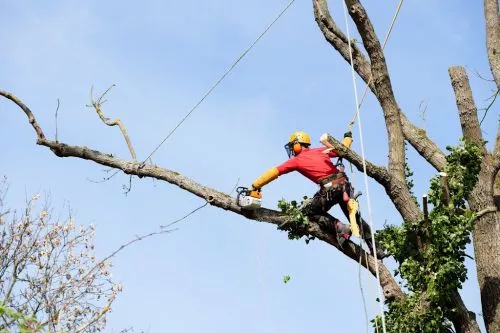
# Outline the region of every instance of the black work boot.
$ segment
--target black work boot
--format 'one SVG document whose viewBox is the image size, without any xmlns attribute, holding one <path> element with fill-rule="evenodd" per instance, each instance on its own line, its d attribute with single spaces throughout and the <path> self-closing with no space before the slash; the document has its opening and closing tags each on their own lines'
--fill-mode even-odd
<svg viewBox="0 0 500 333">
<path fill-rule="evenodd" d="M 341 222 L 337 220 L 333 222 L 336 233 L 337 239 L 338 242 L 340 247 L 342 248 L 346 240 L 349 240 L 351 235 L 351 229 L 349 225 L 341 223 Z"/>
</svg>

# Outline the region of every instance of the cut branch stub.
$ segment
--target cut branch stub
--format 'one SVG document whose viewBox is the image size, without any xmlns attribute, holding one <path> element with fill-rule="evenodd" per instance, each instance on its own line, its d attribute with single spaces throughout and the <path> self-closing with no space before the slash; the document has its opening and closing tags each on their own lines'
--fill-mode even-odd
<svg viewBox="0 0 500 333">
<path fill-rule="evenodd" d="M 447 177 L 447 173 L 443 172 L 441 172 L 439 173 L 440 177 L 440 182 L 442 189 L 442 200 L 447 207 L 450 203 L 450 194 L 449 190 Z"/>
</svg>

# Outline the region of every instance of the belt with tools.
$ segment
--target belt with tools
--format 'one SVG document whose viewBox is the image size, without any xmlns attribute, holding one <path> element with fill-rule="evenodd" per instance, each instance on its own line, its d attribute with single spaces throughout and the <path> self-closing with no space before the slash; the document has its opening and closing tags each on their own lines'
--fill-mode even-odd
<svg viewBox="0 0 500 333">
<path fill-rule="evenodd" d="M 319 183 L 321 187 L 327 190 L 338 188 L 341 185 L 347 182 L 348 180 L 347 176 L 343 172 L 339 172 L 334 174 L 333 174 L 326 177 L 320 180 Z"/>
</svg>

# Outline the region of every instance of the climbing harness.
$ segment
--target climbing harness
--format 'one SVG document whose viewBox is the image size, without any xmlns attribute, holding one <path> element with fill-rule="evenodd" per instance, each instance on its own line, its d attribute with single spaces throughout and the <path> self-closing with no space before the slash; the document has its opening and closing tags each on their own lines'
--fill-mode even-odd
<svg viewBox="0 0 500 333">
<path fill-rule="evenodd" d="M 205 93 L 201 98 L 181 120 L 165 137 L 152 151 L 144 160 L 141 165 L 144 165 L 146 161 L 152 157 L 156 152 L 171 136 L 182 124 L 198 107 L 212 92 L 226 77 L 236 66 L 249 52 L 261 39 L 270 29 L 285 13 L 291 6 L 296 0 L 291 0 L 284 8 L 279 14 L 264 30 L 253 42 L 233 63 L 220 77 Z"/>
</svg>

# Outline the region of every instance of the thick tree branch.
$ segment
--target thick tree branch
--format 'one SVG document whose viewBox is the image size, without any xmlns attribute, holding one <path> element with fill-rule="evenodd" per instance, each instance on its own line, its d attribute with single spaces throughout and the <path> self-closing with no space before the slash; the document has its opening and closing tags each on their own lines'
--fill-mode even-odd
<svg viewBox="0 0 500 333">
<path fill-rule="evenodd" d="M 13 94 L 6 91 L 0 90 L 0 95 L 12 101 L 22 109 L 27 116 L 30 124 L 31 124 L 35 131 L 37 135 L 37 139 L 40 140 L 44 140 L 45 136 L 41 128 L 38 124 L 34 116 L 29 108 L 19 99 Z"/>
<path fill-rule="evenodd" d="M 326 0 L 313 0 L 313 6 L 315 19 L 326 40 L 335 48 L 346 61 L 350 64 L 349 45 L 347 37 L 345 35 L 338 27 L 335 23 L 330 14 Z M 352 50 L 353 64 L 356 71 L 362 78 L 365 82 L 369 82 L 369 78 L 371 74 L 370 62 L 363 54 L 354 41 L 351 42 Z M 369 85 L 374 89 L 373 83 Z"/>
<path fill-rule="evenodd" d="M 329 142 L 332 146 L 333 149 L 341 154 L 343 158 L 344 158 L 351 163 L 361 172 L 363 172 L 363 164 L 362 157 L 352 150 L 347 148 L 340 142 L 333 137 Z M 373 163 L 369 161 L 365 160 L 366 164 L 367 171 L 367 175 L 375 180 L 380 184 L 385 187 L 389 185 L 390 177 L 388 172 L 386 168 L 378 166 Z"/>
<path fill-rule="evenodd" d="M 445 163 L 444 154 L 430 138 L 420 129 L 411 123 L 402 112 L 400 112 L 402 129 L 405 138 L 417 151 L 422 156 L 432 164 L 438 171 L 442 171 Z M 328 9 L 327 0 L 313 0 L 314 13 L 316 21 L 325 38 L 340 54 L 350 64 L 348 43 L 346 37 L 340 30 L 333 20 Z M 370 88 L 376 97 L 377 95 L 371 74 L 371 64 L 353 42 L 353 56 L 354 68 L 356 72 Z"/>
<path fill-rule="evenodd" d="M 499 7 L 498 0 L 484 0 L 484 12 L 486 24 L 486 38 L 487 52 L 491 70 L 493 76 L 498 88 L 500 88 L 500 30 Z"/>
<path fill-rule="evenodd" d="M 439 148 L 426 134 L 425 130 L 419 128 L 412 124 L 408 119 L 402 111 L 400 117 L 403 131 L 405 138 L 425 160 L 426 160 L 438 171 L 443 171 L 446 164 L 445 154 Z"/>
<path fill-rule="evenodd" d="M 355 23 L 371 62 L 371 70 L 372 78 L 377 94 L 377 98 L 383 110 L 388 135 L 389 151 L 389 162 L 388 169 L 391 176 L 396 178 L 401 181 L 405 180 L 404 163 L 405 163 L 404 140 L 399 113 L 399 108 L 395 99 L 383 51 L 380 43 L 369 18 L 364 8 L 358 0 L 345 0 L 346 4 L 349 10 L 349 14 Z"/>
<path fill-rule="evenodd" d="M 74 157 L 92 161 L 102 165 L 121 170 L 126 174 L 153 178 L 165 181 L 191 193 L 205 200 L 212 205 L 235 213 L 256 221 L 271 223 L 278 226 L 290 222 L 290 218 L 286 215 L 276 211 L 264 208 L 253 210 L 246 210 L 237 205 L 235 198 L 229 195 L 198 183 L 174 171 L 152 165 L 145 165 L 139 162 L 123 160 L 115 157 L 111 154 L 107 154 L 81 146 L 73 146 L 58 142 L 45 139 L 42 133 L 37 139 L 37 144 L 50 148 L 53 153 L 60 157 Z M 308 230 L 309 234 L 328 243 L 337 248 L 350 258 L 358 263 L 360 256 L 364 256 L 364 251 L 350 241 L 341 248 L 337 241 L 336 236 L 324 231 L 317 223 L 310 223 Z M 387 268 L 379 261 L 379 273 L 384 294 L 389 301 L 403 299 L 403 293 Z M 9 98 L 22 108 L 28 117 L 37 134 L 42 132 L 29 108 L 19 100 L 7 97 L 14 95 L 0 91 L 0 95 Z M 362 263 L 374 276 L 376 271 L 374 258 L 370 256 L 368 261 Z"/>
<path fill-rule="evenodd" d="M 455 94 L 463 135 L 467 139 L 476 143 L 481 147 L 484 147 L 481 131 L 477 114 L 477 108 L 475 104 L 467 75 L 465 69 L 461 66 L 449 67 L 449 73 L 453 89 Z"/>
<path fill-rule="evenodd" d="M 75 157 L 93 161 L 99 164 L 122 170 L 124 173 L 141 177 L 148 177 L 166 181 L 183 189 L 205 200 L 212 205 L 238 214 L 250 219 L 263 222 L 271 223 L 279 226 L 290 221 L 289 217 L 279 212 L 264 208 L 249 211 L 238 206 L 234 198 L 226 194 L 202 185 L 174 171 L 151 165 L 143 165 L 138 162 L 122 160 L 114 157 L 110 154 L 105 154 L 85 147 L 71 146 L 53 141 L 45 140 L 37 142 L 39 144 L 48 147 L 59 157 Z M 359 256 L 363 254 L 361 249 L 353 243 L 343 249 L 339 248 L 336 238 L 332 235 L 323 231 L 317 224 L 311 223 L 308 232 L 315 237 L 320 239 L 338 248 L 342 252 L 355 261 L 359 260 Z M 387 268 L 379 263 L 379 273 L 385 277 L 381 284 L 384 289 L 384 292 L 389 299 L 400 299 L 402 295 L 401 291 L 392 277 Z M 373 258 L 363 265 L 369 269 L 372 274 L 376 273 Z"/>
<path fill-rule="evenodd" d="M 453 297 L 453 302 L 457 311 L 454 312 L 453 318 L 451 318 L 457 333 L 480 333 L 480 330 L 476 320 L 476 315 L 472 312 L 467 309 L 459 293 L 457 291 Z"/>
</svg>

